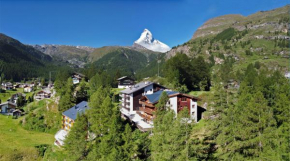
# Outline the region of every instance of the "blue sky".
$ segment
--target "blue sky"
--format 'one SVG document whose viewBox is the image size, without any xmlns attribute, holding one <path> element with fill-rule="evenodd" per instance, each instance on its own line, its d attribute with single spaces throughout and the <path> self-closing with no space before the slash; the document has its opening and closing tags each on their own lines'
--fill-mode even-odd
<svg viewBox="0 0 290 161">
<path fill-rule="evenodd" d="M 150 30 L 155 38 L 167 44 L 172 47 L 185 42 L 191 38 L 196 29 L 209 19 L 218 16 L 228 14 L 241 14 L 245 16 L 263 10 L 269 10 L 287 5 L 290 1 L 286 0 L 201 0 L 200 1 L 194 0 L 103 0 L 99 1 L 87 0 L 26 0 L 0 0 L 0 32 L 12 37 L 26 44 L 52 44 L 79 45 L 97 47 L 114 45 L 129 46 L 138 39 L 142 31 L 146 28 Z"/>
</svg>

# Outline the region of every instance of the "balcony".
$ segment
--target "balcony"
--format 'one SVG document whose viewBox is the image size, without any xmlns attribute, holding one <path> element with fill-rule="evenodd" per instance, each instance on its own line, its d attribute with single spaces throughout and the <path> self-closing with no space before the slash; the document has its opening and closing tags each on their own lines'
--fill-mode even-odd
<svg viewBox="0 0 290 161">
<path fill-rule="evenodd" d="M 146 122 L 152 122 L 153 118 L 154 117 L 146 114 L 142 114 L 141 112 L 137 111 L 137 114 L 143 118 L 143 120 L 144 118 Z"/>
<path fill-rule="evenodd" d="M 141 101 L 139 101 L 139 104 L 144 105 L 150 107 L 155 108 L 155 106 L 149 103 Z"/>
<path fill-rule="evenodd" d="M 149 114 L 153 115 L 153 114 L 156 110 L 151 108 L 145 107 L 139 107 L 139 111 L 142 111 Z"/>
<path fill-rule="evenodd" d="M 128 117 L 130 117 L 130 109 L 125 107 L 121 107 L 123 108 L 120 108 L 120 112 L 124 115 Z"/>
</svg>

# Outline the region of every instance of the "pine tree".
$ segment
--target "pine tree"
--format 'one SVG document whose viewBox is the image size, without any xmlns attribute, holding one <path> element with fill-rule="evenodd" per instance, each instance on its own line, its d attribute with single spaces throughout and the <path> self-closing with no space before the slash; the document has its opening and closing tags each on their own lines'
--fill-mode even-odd
<svg viewBox="0 0 290 161">
<path fill-rule="evenodd" d="M 97 135 L 103 135 L 107 132 L 108 128 L 108 123 L 110 119 L 114 105 L 113 105 L 109 96 L 109 92 L 107 88 L 99 88 L 91 97 L 89 104 L 90 109 L 88 111 L 89 118 L 89 122 L 92 124 L 91 127 L 92 132 L 93 132 Z"/>
<path fill-rule="evenodd" d="M 261 92 L 257 90 L 251 88 L 245 87 L 245 88 L 240 95 L 238 103 L 236 107 L 232 107 L 227 110 L 232 112 L 227 112 L 223 122 L 226 126 L 222 127 L 223 131 L 219 135 L 217 139 L 222 151 L 220 158 L 226 159 L 229 158 L 234 160 L 257 159 L 273 158 L 277 157 L 274 152 L 275 144 L 277 144 L 275 140 L 274 134 L 272 133 L 275 129 L 276 123 L 273 117 L 273 113 L 271 109 L 267 104 L 267 100 L 266 100 Z"/>
<path fill-rule="evenodd" d="M 165 117 L 167 112 L 167 108 L 166 104 L 169 98 L 166 92 L 162 92 L 161 96 L 157 105 L 156 106 L 157 110 L 155 116 L 154 122 L 153 135 L 151 138 L 151 156 L 152 160 L 162 160 L 167 159 L 163 156 L 165 155 L 163 148 L 164 143 L 165 144 L 164 136 L 169 127 L 169 125 L 171 125 L 173 117 L 174 117 L 174 113 L 171 111 L 167 114 L 170 116 L 166 118 L 170 119 L 168 121 Z M 170 120 L 171 118 L 171 122 L 169 122 Z M 164 121 L 166 120 L 167 122 Z"/>
<path fill-rule="evenodd" d="M 92 118 L 90 119 L 95 122 L 93 123 L 89 122 L 92 124 L 91 129 L 97 136 L 95 144 L 92 149 L 88 156 L 88 160 L 118 160 L 122 159 L 121 151 L 121 147 L 122 139 L 120 134 L 121 132 L 122 126 L 122 122 L 120 119 L 120 115 L 119 110 L 115 107 L 114 107 L 110 98 L 106 97 L 102 104 L 99 108 L 100 108 L 99 113 Z"/>
<path fill-rule="evenodd" d="M 78 87 L 77 86 L 76 95 L 76 102 L 78 103 L 82 101 L 87 101 L 87 92 L 85 79 L 83 78 L 80 83 Z"/>
<path fill-rule="evenodd" d="M 23 96 L 20 94 L 16 102 L 18 108 L 19 107 L 23 107 L 25 103 Z"/>
<path fill-rule="evenodd" d="M 101 73 L 98 73 L 90 79 L 89 86 L 89 94 L 91 95 L 98 90 L 98 88 L 102 87 L 106 88 L 104 87 L 110 87 L 111 83 L 110 76 L 108 75 L 104 72 L 99 72 Z"/>
<path fill-rule="evenodd" d="M 65 146 L 64 147 L 68 155 L 67 154 L 69 160 L 73 160 L 77 161 L 78 160 L 82 160 L 87 154 L 87 141 L 86 141 L 88 134 L 88 123 L 87 116 L 83 114 L 84 115 L 78 115 L 76 121 L 74 125 L 71 129 L 69 133 L 64 142 L 65 144 Z"/>
<path fill-rule="evenodd" d="M 73 96 L 74 88 L 72 82 L 72 78 L 68 78 L 67 83 L 64 89 L 65 93 L 66 94 L 62 95 L 61 96 L 59 104 L 59 111 L 62 112 L 63 112 L 67 110 L 73 106 L 75 102 L 75 98 Z"/>
<path fill-rule="evenodd" d="M 122 146 L 122 152 L 123 156 L 125 159 L 126 160 L 131 160 L 135 158 L 136 155 L 137 157 L 138 151 L 138 146 L 137 141 L 136 143 L 133 137 L 133 133 L 131 128 L 129 124 L 126 124 L 125 129 L 125 130 L 122 134 L 122 139 L 124 143 Z"/>
</svg>

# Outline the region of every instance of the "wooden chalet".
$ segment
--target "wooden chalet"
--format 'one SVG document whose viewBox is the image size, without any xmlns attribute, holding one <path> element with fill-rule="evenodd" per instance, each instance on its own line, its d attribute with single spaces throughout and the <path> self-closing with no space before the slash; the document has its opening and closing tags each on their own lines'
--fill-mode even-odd
<svg viewBox="0 0 290 161">
<path fill-rule="evenodd" d="M 169 101 L 167 102 L 167 106 L 171 109 L 177 114 L 182 110 L 187 107 L 190 117 L 196 122 L 198 122 L 200 118 L 198 114 L 205 111 L 203 110 L 199 110 L 199 108 L 197 105 L 197 101 L 201 99 L 200 98 L 185 94 L 174 91 L 165 91 L 169 97 Z M 161 90 L 152 94 L 148 94 L 141 97 L 139 101 L 140 106 L 138 112 L 137 110 L 137 114 L 141 117 L 142 117 L 142 121 L 143 121 L 149 124 L 153 125 L 153 121 L 155 117 L 155 113 L 157 109 L 156 105 L 159 101 L 160 98 L 163 91 Z M 143 131 L 147 131 L 151 128 L 147 129 L 144 129 L 141 125 L 137 127 Z"/>
<path fill-rule="evenodd" d="M 117 79 L 118 83 L 118 88 L 128 88 L 134 85 L 135 84 L 135 80 L 129 77 L 125 76 L 122 77 Z"/>
</svg>

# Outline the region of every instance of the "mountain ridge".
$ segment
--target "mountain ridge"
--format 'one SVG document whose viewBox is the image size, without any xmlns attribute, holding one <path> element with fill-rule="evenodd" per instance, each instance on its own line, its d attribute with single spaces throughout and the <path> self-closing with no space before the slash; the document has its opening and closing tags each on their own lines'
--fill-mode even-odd
<svg viewBox="0 0 290 161">
<path fill-rule="evenodd" d="M 191 57 L 196 57 L 200 56 L 204 57 L 207 62 L 216 65 L 223 64 L 228 57 L 234 58 L 235 62 L 235 70 L 244 68 L 247 64 L 259 62 L 260 64 L 264 64 L 269 69 L 280 69 L 283 71 L 287 70 L 288 62 L 286 58 L 290 58 L 289 49 L 289 39 L 290 41 L 289 26 L 290 16 L 288 12 L 290 9 L 290 5 L 286 5 L 286 6 L 270 10 L 271 11 L 259 11 L 246 17 L 241 15 L 226 15 L 213 18 L 207 21 L 195 32 L 190 40 L 181 45 L 174 47 L 170 51 L 166 53 L 166 60 L 174 56 L 178 53 L 183 53 Z"/>
</svg>

